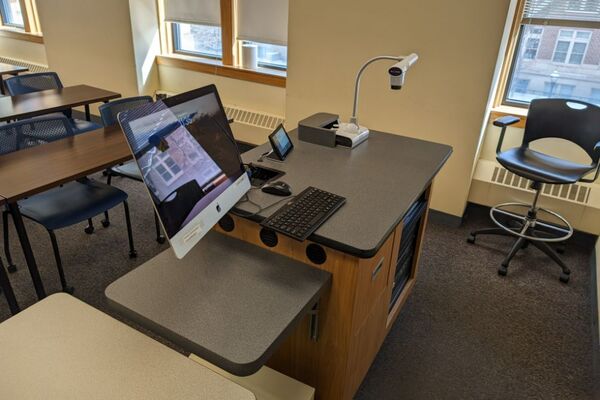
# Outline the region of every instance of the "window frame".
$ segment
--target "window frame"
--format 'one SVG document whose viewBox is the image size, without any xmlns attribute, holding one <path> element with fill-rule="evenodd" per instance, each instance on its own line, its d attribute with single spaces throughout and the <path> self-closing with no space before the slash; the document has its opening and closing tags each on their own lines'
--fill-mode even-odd
<svg viewBox="0 0 600 400">
<path fill-rule="evenodd" d="M 256 70 L 245 69 L 238 64 L 241 54 L 241 40 L 236 39 L 234 33 L 235 29 L 234 10 L 235 0 L 220 0 L 221 14 L 222 58 L 218 58 L 200 53 L 177 50 L 176 41 L 176 30 L 175 23 L 164 21 L 164 0 L 157 0 L 160 20 L 161 20 L 161 39 L 162 55 L 158 57 L 159 64 L 166 65 L 178 65 L 184 67 L 184 65 L 193 70 L 207 70 L 211 68 L 216 68 L 220 74 L 237 78 L 281 87 L 285 87 L 285 79 L 287 72 L 287 64 L 285 68 L 261 62 Z M 205 66 L 193 66 L 189 63 L 205 64 Z M 167 60 L 174 57 L 181 58 L 180 60 Z"/>
<path fill-rule="evenodd" d="M 593 21 L 581 21 L 575 20 L 571 21 L 559 20 L 555 20 L 548 22 L 550 20 L 525 18 L 524 13 L 526 0 L 518 0 L 515 10 L 501 69 L 493 104 L 495 109 L 507 108 L 528 109 L 529 105 L 528 103 L 512 101 L 508 99 L 508 95 L 516 64 L 516 58 L 525 25 L 556 26 L 574 30 L 574 36 L 569 46 L 569 50 L 564 63 L 555 62 L 558 64 L 565 65 L 582 65 L 588 50 L 591 38 L 587 40 L 586 48 L 582 60 L 582 64 L 569 64 L 568 62 L 577 31 L 583 31 L 591 29 L 600 29 L 600 23 Z M 553 62 L 554 54 L 559 40 L 557 36 L 557 42 L 553 50 L 551 61 Z"/>
</svg>

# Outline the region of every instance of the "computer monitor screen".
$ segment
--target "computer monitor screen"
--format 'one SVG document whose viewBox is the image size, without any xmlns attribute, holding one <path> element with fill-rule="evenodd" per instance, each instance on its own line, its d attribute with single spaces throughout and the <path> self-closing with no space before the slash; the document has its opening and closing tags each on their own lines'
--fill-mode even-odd
<svg viewBox="0 0 600 400">
<path fill-rule="evenodd" d="M 249 189 L 249 181 L 242 164 L 240 155 L 229 127 L 215 87 L 211 86 L 170 98 L 169 102 L 157 102 L 119 113 L 118 118 L 167 236 L 177 257 L 183 257 L 193 246 Z"/>
</svg>

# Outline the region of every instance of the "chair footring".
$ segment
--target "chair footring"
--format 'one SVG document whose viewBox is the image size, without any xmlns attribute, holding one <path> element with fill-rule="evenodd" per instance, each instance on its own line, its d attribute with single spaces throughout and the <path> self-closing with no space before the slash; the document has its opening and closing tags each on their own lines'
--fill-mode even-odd
<svg viewBox="0 0 600 400">
<path fill-rule="evenodd" d="M 497 205 L 490 209 L 490 217 L 495 224 L 509 234 L 527 239 L 531 241 L 546 242 L 561 242 L 566 240 L 572 236 L 574 232 L 573 228 L 567 220 L 559 214 L 551 210 L 522 203 L 511 202 Z M 546 222 L 538 219 L 536 214 L 541 211 L 547 213 L 560 221 L 561 225 Z M 527 213 L 524 215 L 508 210 L 508 208 L 520 208 L 518 207 L 527 209 Z M 534 228 L 538 234 L 537 236 L 527 234 L 530 228 Z M 499 218 L 502 216 L 509 218 L 509 223 L 503 223 Z"/>
</svg>

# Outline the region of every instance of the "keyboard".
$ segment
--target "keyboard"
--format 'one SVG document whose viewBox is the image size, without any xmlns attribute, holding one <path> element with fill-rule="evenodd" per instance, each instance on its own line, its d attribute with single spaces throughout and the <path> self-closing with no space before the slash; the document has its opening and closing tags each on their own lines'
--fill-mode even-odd
<svg viewBox="0 0 600 400">
<path fill-rule="evenodd" d="M 262 226 L 276 231 L 300 241 L 304 241 L 314 232 L 344 204 L 346 200 L 345 198 L 323 190 L 312 187 L 308 187 L 278 210 L 272 215 L 261 222 Z"/>
</svg>

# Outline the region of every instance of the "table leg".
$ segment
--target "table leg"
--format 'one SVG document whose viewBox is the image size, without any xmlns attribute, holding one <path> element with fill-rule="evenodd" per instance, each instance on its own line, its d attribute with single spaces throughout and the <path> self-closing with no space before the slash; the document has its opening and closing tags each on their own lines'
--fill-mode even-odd
<svg viewBox="0 0 600 400">
<path fill-rule="evenodd" d="M 87 121 L 91 121 L 90 108 L 89 104 L 87 104 L 83 107 L 85 107 L 85 117 Z"/>
<path fill-rule="evenodd" d="M 4 267 L 0 259 L 0 287 L 6 298 L 10 310 L 13 315 L 17 314 L 20 310 L 20 307 L 19 307 L 11 285 L 9 279 L 8 274 Z"/>
<path fill-rule="evenodd" d="M 25 258 L 33 283 L 38 299 L 42 299 L 46 297 L 45 291 L 33 253 L 20 211 L 17 202 L 8 203 L 8 208 L 12 216 L 13 220 L 20 242 Z"/>
<path fill-rule="evenodd" d="M 0 73 L 0 93 L 3 95 L 5 95 L 4 82 L 2 75 Z"/>
</svg>

